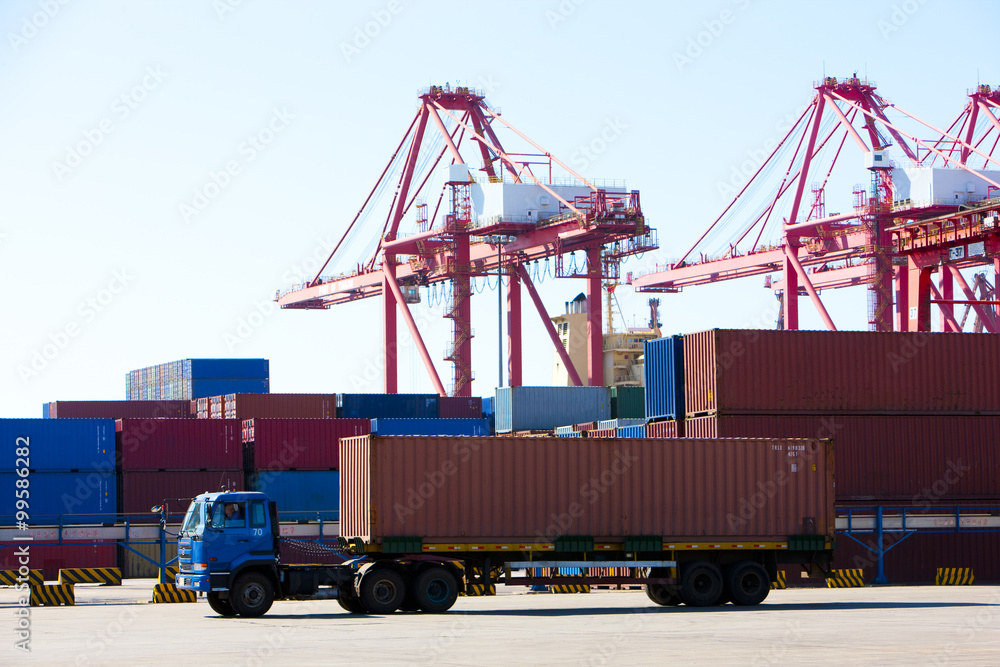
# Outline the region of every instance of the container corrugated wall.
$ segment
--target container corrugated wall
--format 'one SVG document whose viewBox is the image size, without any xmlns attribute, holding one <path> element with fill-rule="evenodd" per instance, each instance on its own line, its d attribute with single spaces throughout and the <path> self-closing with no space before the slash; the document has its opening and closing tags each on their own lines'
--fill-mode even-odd
<svg viewBox="0 0 1000 667">
<path fill-rule="evenodd" d="M 805 532 L 833 537 L 833 445 L 813 440 L 694 440 L 519 438 L 418 438 L 365 436 L 341 441 L 341 535 L 377 542 L 389 536 L 419 536 L 425 539 L 468 541 L 487 539 L 551 540 L 562 534 L 589 535 L 599 539 L 633 536 L 781 538 Z M 769 501 L 758 509 L 753 498 L 766 487 Z M 553 524 L 552 516 L 571 516 L 569 524 Z"/>
<path fill-rule="evenodd" d="M 32 544 L 30 548 L 30 569 L 37 571 L 41 571 L 46 581 L 55 582 L 58 577 L 58 570 L 68 568 L 106 568 L 119 566 L 115 543 L 94 545 L 74 544 L 52 545 L 47 546 Z M 0 544 L 0 570 L 17 570 L 20 566 L 20 559 L 24 557 L 17 554 L 26 544 L 22 542 Z"/>
<path fill-rule="evenodd" d="M 606 387 L 534 387 L 523 386 L 496 388 L 496 429 L 498 433 L 505 432 L 535 430 L 551 430 L 558 426 L 575 423 L 610 419 L 610 390 Z"/>
<path fill-rule="evenodd" d="M 992 334 L 839 332 L 815 331 L 712 330 L 685 336 L 684 350 L 686 415 L 693 416 L 708 414 L 765 414 L 788 413 L 813 414 L 1000 414 L 1000 382 L 996 381 L 993 361 L 1000 357 L 1000 337 Z"/>
<path fill-rule="evenodd" d="M 121 471 L 158 470 L 224 470 L 241 468 L 242 461 L 241 424 L 235 420 L 147 419 L 125 419 L 116 421 L 118 452 Z"/>
<path fill-rule="evenodd" d="M 112 471 L 58 472 L 31 472 L 27 478 L 29 485 L 28 524 L 33 525 L 58 525 L 60 521 L 64 524 L 115 524 L 117 517 L 117 475 Z M 15 494 L 15 482 L 23 478 L 13 472 L 0 472 L 0 489 L 8 489 L 0 497 L 0 526 L 16 526 L 17 502 Z"/>
<path fill-rule="evenodd" d="M 645 397 L 645 415 L 647 419 L 676 419 L 684 416 L 685 406 L 684 338 L 679 335 L 646 341 L 644 357 Z"/>
<path fill-rule="evenodd" d="M 189 418 L 191 414 L 189 401 L 184 400 L 168 401 L 142 400 L 126 401 L 59 401 L 43 404 L 43 417 L 64 419 L 69 418 L 107 418 L 111 419 L 128 418 Z"/>
<path fill-rule="evenodd" d="M 364 419 L 256 419 L 247 421 L 245 440 L 251 443 L 249 462 L 253 464 L 245 469 L 249 472 L 256 470 L 325 470 L 336 469 L 339 464 L 339 442 L 340 438 L 369 434 L 371 421 Z"/>
<path fill-rule="evenodd" d="M 655 422 L 646 424 L 647 437 L 652 438 L 676 438 L 688 436 L 683 427 L 686 422 L 680 422 L 674 420 Z M 705 436 L 695 435 L 691 435 L 692 438 L 700 438 Z"/>
<path fill-rule="evenodd" d="M 617 428 L 617 437 L 622 438 L 647 438 L 646 425 L 633 425 L 631 426 L 622 426 Z"/>
<path fill-rule="evenodd" d="M 3 445 L 0 455 L 0 470 L 15 471 L 18 448 L 27 444 L 29 451 L 29 469 L 43 471 L 95 470 L 115 471 L 115 421 L 108 419 L 42 419 L 0 419 L 0 441 Z"/>
<path fill-rule="evenodd" d="M 644 418 L 614 418 L 616 419 L 602 420 L 597 423 L 597 429 L 620 428 L 630 426 L 643 425 L 647 422 Z"/>
<path fill-rule="evenodd" d="M 438 398 L 438 417 L 442 418 L 457 419 L 473 419 L 480 418 L 484 415 L 483 406 L 483 399 L 479 397 L 445 397 L 443 396 Z"/>
<path fill-rule="evenodd" d="M 876 416 L 854 415 L 826 416 L 796 416 L 732 415 L 689 419 L 685 423 L 688 437 L 795 437 L 832 438 L 836 446 L 837 475 L 836 496 L 838 500 L 883 499 L 916 504 L 958 502 L 965 500 L 1000 498 L 1000 416 L 960 417 L 928 416 Z"/>
<path fill-rule="evenodd" d="M 489 420 L 481 417 L 476 419 L 462 419 L 458 418 L 448 419 L 437 418 L 433 419 L 377 419 L 371 420 L 371 433 L 384 436 L 401 435 L 422 435 L 487 436 L 491 435 L 490 430 Z"/>
<path fill-rule="evenodd" d="M 151 516 L 150 509 L 166 501 L 173 521 L 180 521 L 192 498 L 201 493 L 219 491 L 223 486 L 229 489 L 244 490 L 244 478 L 242 469 L 225 471 L 179 471 L 125 472 L 119 476 L 119 511 L 138 523 L 158 523 L 158 517 Z"/>
<path fill-rule="evenodd" d="M 238 393 L 222 396 L 222 418 L 243 420 L 258 418 L 305 418 L 328 419 L 336 417 L 336 394 L 277 394 L 269 393 L 257 394 Z"/>
<path fill-rule="evenodd" d="M 611 418 L 645 418 L 645 387 L 625 386 L 627 387 L 611 387 Z"/>
<path fill-rule="evenodd" d="M 280 521 L 303 521 L 312 520 L 334 521 L 338 519 L 339 497 L 339 473 L 335 471 L 272 471 L 253 474 L 250 479 L 250 490 L 265 492 L 269 499 L 276 502 Z"/>
<path fill-rule="evenodd" d="M 438 395 L 434 394 L 337 394 L 338 417 L 343 418 L 360 418 L 367 419 L 390 418 L 418 418 L 425 419 L 438 417 Z"/>
</svg>

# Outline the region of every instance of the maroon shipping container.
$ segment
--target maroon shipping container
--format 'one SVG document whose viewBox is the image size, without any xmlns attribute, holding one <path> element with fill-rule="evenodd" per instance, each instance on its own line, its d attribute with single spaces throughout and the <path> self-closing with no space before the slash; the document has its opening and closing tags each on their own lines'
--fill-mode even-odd
<svg viewBox="0 0 1000 667">
<path fill-rule="evenodd" d="M 976 584 L 1000 584 L 1000 559 L 996 558 L 1000 550 L 1000 533 L 977 533 L 964 531 L 955 533 L 917 533 L 898 543 L 885 553 L 883 563 L 885 574 L 890 584 L 934 584 L 937 568 L 972 568 Z M 837 569 L 862 568 L 866 584 L 871 584 L 877 574 L 877 560 L 874 554 L 863 546 L 844 536 L 839 536 L 835 550 L 833 567 Z M 875 535 L 856 536 L 875 547 Z M 883 538 L 886 546 L 893 544 L 893 537 L 887 533 Z"/>
<path fill-rule="evenodd" d="M 438 414 L 439 418 L 467 418 L 478 419 L 483 417 L 482 404 L 482 397 L 459 397 L 438 397 Z"/>
<path fill-rule="evenodd" d="M 585 431 L 586 435 L 585 437 L 596 438 L 618 438 L 618 433 L 616 428 L 611 428 L 609 429 L 597 429 Z"/>
<path fill-rule="evenodd" d="M 425 540 L 455 541 L 504 540 L 552 541 L 554 535 L 589 535 L 600 541 L 647 535 L 675 538 L 752 538 L 781 540 L 792 534 L 819 534 L 834 537 L 833 444 L 816 440 L 700 440 L 557 438 L 387 437 L 365 436 L 341 440 L 341 536 L 378 543 L 387 537 L 421 537 Z"/>
<path fill-rule="evenodd" d="M 149 419 L 125 419 L 116 421 L 116 440 L 118 460 L 122 471 L 157 470 L 223 470 L 241 468 L 242 452 L 239 423 L 235 420 Z"/>
<path fill-rule="evenodd" d="M 306 418 L 327 419 L 336 417 L 336 394 L 228 394 L 223 397 L 223 417 L 227 419 L 236 419 L 243 420 L 257 418 Z"/>
<path fill-rule="evenodd" d="M 683 422 L 668 420 L 670 421 L 653 422 L 646 424 L 646 434 L 648 438 L 679 438 L 685 436 L 682 428 Z M 704 437 L 702 436 L 692 436 L 695 437 Z"/>
<path fill-rule="evenodd" d="M 572 427 L 575 432 L 588 432 L 597 429 L 597 422 L 589 422 L 576 424 Z"/>
<path fill-rule="evenodd" d="M 997 380 L 995 360 L 1000 359 L 1000 337 L 993 334 L 838 332 L 820 331 L 710 330 L 684 336 L 685 411 L 688 417 L 710 414 L 903 414 L 1000 414 L 1000 384 Z"/>
<path fill-rule="evenodd" d="M 190 406 L 190 417 L 196 418 L 198 414 L 198 400 L 192 400 L 189 402 Z"/>
<path fill-rule="evenodd" d="M 46 581 L 55 582 L 58 578 L 58 570 L 66 568 L 109 568 L 118 566 L 117 549 L 113 542 L 109 544 L 75 544 L 71 543 L 47 546 L 30 544 L 30 570 L 41 570 Z M 16 552 L 24 547 L 26 542 L 0 544 L 0 570 L 17 570 L 20 566 L 20 557 Z"/>
<path fill-rule="evenodd" d="M 367 419 L 254 419 L 244 422 L 247 442 L 253 442 L 252 453 L 253 469 L 258 471 L 269 470 L 322 470 L 339 469 L 339 442 L 341 438 L 370 434 L 371 421 Z"/>
<path fill-rule="evenodd" d="M 170 400 L 158 401 L 150 400 L 148 401 L 55 401 L 49 403 L 49 418 L 108 418 L 112 419 L 131 418 L 190 418 L 190 405 L 188 400 Z"/>
<path fill-rule="evenodd" d="M 150 513 L 151 508 L 167 502 L 171 522 L 181 521 L 191 499 L 201 493 L 219 491 L 222 487 L 238 490 L 244 490 L 244 477 L 241 469 L 224 471 L 179 471 L 125 472 L 119 478 L 119 511 L 127 516 L 132 522 L 143 523 L 154 523 L 159 520 Z"/>
<path fill-rule="evenodd" d="M 992 499 L 1000 495 L 1000 416 L 980 416 L 976 417 L 839 415 L 835 416 L 794 416 L 732 415 L 689 419 L 685 422 L 686 436 L 696 438 L 765 437 L 832 438 L 835 444 L 836 474 L 836 497 L 838 501 L 876 499 L 900 501 L 923 505 L 929 502 L 955 502 L 978 499 Z"/>
</svg>

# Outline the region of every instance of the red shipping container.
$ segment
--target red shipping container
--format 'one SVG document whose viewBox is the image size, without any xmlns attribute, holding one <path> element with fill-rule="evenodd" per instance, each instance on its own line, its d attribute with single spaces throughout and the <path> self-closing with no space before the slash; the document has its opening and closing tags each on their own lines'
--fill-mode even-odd
<svg viewBox="0 0 1000 667">
<path fill-rule="evenodd" d="M 618 438 L 617 428 L 611 428 L 609 429 L 597 429 L 586 431 L 586 437 L 595 438 Z"/>
<path fill-rule="evenodd" d="M 227 419 L 280 418 L 306 418 L 327 419 L 336 417 L 336 394 L 228 394 L 223 397 L 223 417 Z"/>
<path fill-rule="evenodd" d="M 577 432 L 585 432 L 595 430 L 597 427 L 597 422 L 591 422 L 581 423 L 573 425 L 573 430 Z"/>
<path fill-rule="evenodd" d="M 481 397 L 459 397 L 439 397 L 438 402 L 439 418 L 472 418 L 477 419 L 483 417 Z"/>
<path fill-rule="evenodd" d="M 120 493 L 119 509 L 131 522 L 144 523 L 154 523 L 159 520 L 151 514 L 151 508 L 167 502 L 170 522 L 180 522 L 190 503 L 190 499 L 201 493 L 219 491 L 224 487 L 229 489 L 244 490 L 244 476 L 241 469 L 224 471 L 176 471 L 124 472 L 119 479 Z"/>
<path fill-rule="evenodd" d="M 646 424 L 646 434 L 648 438 L 678 438 L 684 436 L 682 427 L 683 422 L 668 420 L 669 421 L 653 422 Z M 693 436 L 696 437 L 704 437 L 702 436 Z"/>
<path fill-rule="evenodd" d="M 17 555 L 18 550 L 22 549 L 26 544 L 30 544 L 30 569 L 34 571 L 42 571 L 45 581 L 54 583 L 58 578 L 58 570 L 66 568 L 108 568 L 117 567 L 117 549 L 114 543 L 108 544 L 79 544 L 69 543 L 61 545 L 45 545 L 29 543 L 23 542 L 0 544 L 0 570 L 16 570 L 21 566 L 20 559 L 24 557 Z"/>
<path fill-rule="evenodd" d="M 993 334 L 840 332 L 819 331 L 715 330 L 689 334 L 683 340 L 686 416 L 717 414 L 1000 414 L 1000 384 L 997 380 L 995 359 L 1000 358 L 1000 337 Z"/>
<path fill-rule="evenodd" d="M 111 419 L 132 418 L 187 418 L 191 417 L 189 400 L 165 400 L 161 401 L 149 400 L 137 401 L 55 401 L 49 403 L 49 418 L 107 418 Z"/>
<path fill-rule="evenodd" d="M 805 533 L 834 537 L 833 445 L 816 440 L 701 440 L 554 438 L 390 437 L 365 436 L 341 440 L 340 500 L 342 536 L 378 543 L 385 537 L 421 537 L 426 540 L 468 542 L 483 540 L 551 541 L 558 535 L 589 535 L 601 540 L 647 535 L 683 538 L 758 538 L 764 541 Z"/>
<path fill-rule="evenodd" d="M 147 419 L 125 419 L 116 421 L 116 441 L 119 464 L 122 471 L 159 470 L 224 470 L 240 468 L 242 457 L 239 423 L 235 420 Z"/>
<path fill-rule="evenodd" d="M 254 419 L 248 421 L 245 431 L 253 443 L 252 452 L 253 467 L 255 471 L 276 470 L 330 470 L 339 468 L 339 443 L 341 438 L 370 434 L 371 421 L 367 419 Z"/>
<path fill-rule="evenodd" d="M 884 555 L 883 566 L 885 574 L 890 584 L 934 585 L 937 568 L 972 568 L 976 584 L 1000 584 L 1000 559 L 996 558 L 1000 550 L 1000 533 L 957 532 L 953 533 L 918 533 L 896 544 L 898 538 L 890 534 L 884 534 L 884 546 L 895 545 Z M 842 535 L 837 539 L 833 567 L 839 569 L 863 568 L 864 581 L 869 585 L 877 575 L 877 559 L 875 554 L 853 540 Z M 855 536 L 864 542 L 876 546 L 874 533 Z M 789 579 L 788 584 L 793 586 L 793 580 Z"/>
<path fill-rule="evenodd" d="M 935 503 L 994 498 L 1000 495 L 1000 416 L 958 417 L 930 416 L 867 416 L 863 415 L 797 416 L 730 415 L 689 419 L 685 423 L 687 437 L 698 438 L 763 437 L 832 438 L 835 444 L 836 476 L 836 497 L 838 501 L 876 499 L 902 501 L 922 506 L 929 502 Z"/>
</svg>

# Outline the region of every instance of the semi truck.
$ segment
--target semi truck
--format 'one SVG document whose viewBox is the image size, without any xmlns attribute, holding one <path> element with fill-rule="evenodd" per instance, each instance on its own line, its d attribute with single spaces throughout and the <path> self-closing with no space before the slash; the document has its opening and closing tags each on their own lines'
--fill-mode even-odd
<svg viewBox="0 0 1000 667">
<path fill-rule="evenodd" d="M 340 535 L 337 548 L 346 560 L 336 565 L 285 564 L 281 560 L 278 506 L 263 493 L 228 491 L 200 494 L 189 506 L 180 532 L 177 588 L 203 593 L 215 613 L 255 617 L 266 613 L 275 600 L 335 599 L 350 613 L 388 614 L 397 611 L 447 612 L 461 595 L 491 595 L 497 586 L 641 584 L 652 603 L 665 606 L 757 605 L 766 598 L 780 568 L 797 568 L 810 577 L 826 577 L 832 560 L 834 520 L 833 442 L 821 440 L 767 439 L 654 439 L 398 437 L 359 436 L 340 440 Z"/>
</svg>

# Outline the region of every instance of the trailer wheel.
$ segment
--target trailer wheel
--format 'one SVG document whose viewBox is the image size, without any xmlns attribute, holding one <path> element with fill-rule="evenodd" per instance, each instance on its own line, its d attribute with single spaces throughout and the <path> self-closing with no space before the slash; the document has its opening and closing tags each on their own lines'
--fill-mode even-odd
<svg viewBox="0 0 1000 667">
<path fill-rule="evenodd" d="M 736 563 L 729 568 L 726 578 L 726 592 L 735 605 L 744 606 L 756 605 L 763 601 L 769 593 L 771 584 L 770 579 L 765 568 L 759 563 L 747 560 Z"/>
<path fill-rule="evenodd" d="M 715 605 L 722 595 L 724 586 L 722 575 L 718 567 L 708 562 L 700 561 L 689 564 L 682 569 L 682 580 L 680 592 L 680 597 L 687 606 L 699 607 Z"/>
<path fill-rule="evenodd" d="M 646 583 L 643 587 L 650 600 L 659 605 L 664 606 L 676 606 L 682 603 L 676 586 L 661 584 L 652 584 Z M 667 573 L 665 568 L 650 568 L 648 576 L 652 578 L 659 577 L 666 577 Z"/>
<path fill-rule="evenodd" d="M 340 606 L 346 611 L 353 614 L 366 614 L 367 611 L 358 598 L 354 595 L 348 594 L 350 595 L 339 595 L 337 599 Z"/>
<path fill-rule="evenodd" d="M 236 612 L 228 599 L 222 599 L 219 592 L 209 592 L 207 595 L 207 600 L 210 608 L 221 616 L 230 617 L 235 616 Z"/>
<path fill-rule="evenodd" d="M 259 617 L 266 613 L 270 608 L 273 602 L 273 587 L 270 580 L 259 572 L 249 572 L 239 577 L 230 592 L 229 602 L 236 613 L 245 617 Z"/>
<path fill-rule="evenodd" d="M 443 613 L 452 607 L 458 598 L 458 585 L 455 576 L 444 567 L 431 567 L 420 573 L 413 582 L 413 591 L 414 597 L 420 608 L 427 613 Z"/>
<path fill-rule="evenodd" d="M 385 567 L 370 570 L 363 576 L 360 588 L 360 602 L 371 614 L 387 614 L 396 611 L 401 605 L 405 598 L 405 582 L 402 576 L 394 570 Z"/>
</svg>

